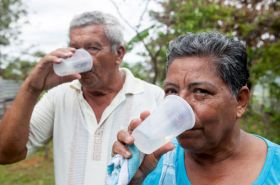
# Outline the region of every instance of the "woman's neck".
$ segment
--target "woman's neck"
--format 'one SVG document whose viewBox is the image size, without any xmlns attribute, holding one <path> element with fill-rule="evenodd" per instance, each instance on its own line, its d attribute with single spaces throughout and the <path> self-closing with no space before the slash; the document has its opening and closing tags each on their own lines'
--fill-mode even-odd
<svg viewBox="0 0 280 185">
<path fill-rule="evenodd" d="M 219 163 L 223 161 L 228 159 L 232 159 L 242 157 L 242 156 L 246 150 L 247 145 L 248 141 L 248 134 L 238 128 L 236 128 L 236 130 L 231 134 L 230 138 L 225 138 L 219 145 L 214 148 L 209 149 L 208 151 L 198 152 L 186 152 L 186 156 L 187 154 L 192 160 L 198 164 L 205 165 L 212 165 L 216 163 Z"/>
</svg>

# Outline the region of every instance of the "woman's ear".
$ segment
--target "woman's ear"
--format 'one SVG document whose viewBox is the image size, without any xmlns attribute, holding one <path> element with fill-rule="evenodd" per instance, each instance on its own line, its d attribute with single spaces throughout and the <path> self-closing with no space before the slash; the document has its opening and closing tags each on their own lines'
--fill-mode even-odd
<svg viewBox="0 0 280 185">
<path fill-rule="evenodd" d="M 116 62 L 119 66 L 121 64 L 124 56 L 126 52 L 125 48 L 123 47 L 125 46 L 120 45 L 116 47 L 118 48 L 116 50 L 117 58 Z"/>
<path fill-rule="evenodd" d="M 247 86 L 243 86 L 239 91 L 237 97 L 237 109 L 236 114 L 237 118 L 241 118 L 244 113 L 246 110 L 248 104 L 250 100 L 250 91 L 248 87 Z"/>
</svg>

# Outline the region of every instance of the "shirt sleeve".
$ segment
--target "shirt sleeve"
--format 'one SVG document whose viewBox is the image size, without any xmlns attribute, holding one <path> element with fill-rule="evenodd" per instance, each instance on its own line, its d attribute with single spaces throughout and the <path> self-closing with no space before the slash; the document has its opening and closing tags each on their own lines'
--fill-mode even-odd
<svg viewBox="0 0 280 185">
<path fill-rule="evenodd" d="M 34 108 L 31 118 L 29 132 L 29 138 L 28 142 L 26 146 L 28 151 L 27 152 L 27 156 L 28 156 L 33 153 L 39 148 L 45 145 L 52 137 L 53 130 L 54 114 L 53 97 L 55 96 L 51 93 L 46 93 L 39 101 Z"/>
</svg>

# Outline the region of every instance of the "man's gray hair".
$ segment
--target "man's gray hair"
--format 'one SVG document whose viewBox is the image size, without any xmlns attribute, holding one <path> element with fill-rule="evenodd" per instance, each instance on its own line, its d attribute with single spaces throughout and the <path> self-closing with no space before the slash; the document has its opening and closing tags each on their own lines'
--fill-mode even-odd
<svg viewBox="0 0 280 185">
<path fill-rule="evenodd" d="M 227 37 L 220 33 L 214 32 L 206 32 L 202 33 L 188 33 L 177 38 L 169 43 L 169 47 L 167 53 L 167 70 L 169 67 L 176 58 L 187 57 L 210 57 L 216 65 L 217 72 L 219 76 L 225 83 L 230 89 L 233 95 L 237 95 L 241 87 L 247 85 L 249 77 L 249 72 L 247 66 L 247 58 L 246 47 L 239 41 Z"/>
<path fill-rule="evenodd" d="M 71 29 L 83 27 L 91 25 L 100 25 L 104 26 L 105 35 L 111 43 L 112 45 L 112 50 L 115 50 L 118 45 L 124 45 L 123 29 L 122 25 L 119 22 L 116 17 L 112 16 L 111 14 L 105 13 L 98 11 L 92 11 L 90 12 L 85 12 L 79 15 L 75 16 L 72 20 L 70 24 L 69 33 Z"/>
</svg>

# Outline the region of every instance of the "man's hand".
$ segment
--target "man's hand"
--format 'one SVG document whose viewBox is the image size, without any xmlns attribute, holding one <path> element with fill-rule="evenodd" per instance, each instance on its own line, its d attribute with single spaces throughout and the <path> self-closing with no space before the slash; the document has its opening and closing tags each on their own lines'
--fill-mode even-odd
<svg viewBox="0 0 280 185">
<path fill-rule="evenodd" d="M 75 79 L 79 79 L 80 78 L 80 74 L 75 74 L 67 76 L 62 77 L 58 76 L 54 73 L 53 66 L 53 64 L 58 63 L 59 63 L 65 58 L 71 57 L 75 51 L 75 48 L 61 48 L 63 49 L 58 49 L 48 54 L 42 58 L 32 71 L 30 75 L 28 77 L 26 81 L 28 83 L 28 87 L 34 92 L 41 92 L 44 90 L 46 90 L 63 83 L 71 81 Z"/>
</svg>

